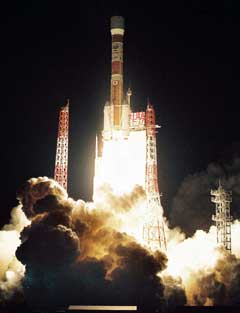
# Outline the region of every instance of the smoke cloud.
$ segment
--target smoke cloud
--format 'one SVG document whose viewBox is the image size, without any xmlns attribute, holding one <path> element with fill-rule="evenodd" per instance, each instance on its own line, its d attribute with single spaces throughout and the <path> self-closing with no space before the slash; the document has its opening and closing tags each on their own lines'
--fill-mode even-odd
<svg viewBox="0 0 240 313">
<path fill-rule="evenodd" d="M 131 193 L 117 197 L 108 189 L 102 192 L 103 197 L 96 203 L 86 203 L 82 200 L 74 201 L 54 180 L 43 177 L 35 179 L 31 179 L 18 190 L 17 196 L 21 204 L 13 210 L 11 221 L 0 233 L 1 257 L 0 298 L 2 302 L 10 299 L 25 302 L 32 308 L 56 308 L 70 304 L 137 305 L 140 312 L 163 311 L 173 311 L 176 305 L 190 304 L 196 305 L 234 304 L 238 302 L 240 287 L 240 245 L 233 239 L 233 255 L 216 248 L 216 229 L 213 225 L 208 232 L 197 230 L 192 238 L 188 237 L 178 228 L 168 229 L 168 247 L 167 256 L 159 251 L 152 252 L 138 243 L 135 238 L 122 231 L 120 216 L 137 216 L 140 204 L 145 201 L 145 192 L 137 186 Z M 232 227 L 233 238 L 240 238 L 240 221 L 235 221 Z"/>
<path fill-rule="evenodd" d="M 97 199 L 95 200 L 98 206 L 102 203 L 106 208 L 106 206 L 111 209 L 114 209 L 115 212 L 125 213 L 130 211 L 131 210 L 139 203 L 145 200 L 146 196 L 145 190 L 144 190 L 142 186 L 138 185 L 135 185 L 132 191 L 128 193 L 125 193 L 121 195 L 118 195 L 114 194 L 113 190 L 110 185 L 106 184 L 103 184 L 98 190 L 98 192 Z"/>
<path fill-rule="evenodd" d="M 24 276 L 25 268 L 17 259 L 15 256 L 15 252 L 17 248 L 21 243 L 20 236 L 20 232 L 30 223 L 26 217 L 21 209 L 21 204 L 12 210 L 10 223 L 4 226 L 4 227 L 0 232 L 0 303 L 11 298 L 16 293 L 21 290 L 21 280 Z"/>
<path fill-rule="evenodd" d="M 182 183 L 174 199 L 170 217 L 170 226 L 178 226 L 168 230 L 168 257 L 169 261 L 167 270 L 165 276 L 169 272 L 175 277 L 179 277 L 182 281 L 181 285 L 184 287 L 189 305 L 233 305 L 239 303 L 239 281 L 240 269 L 239 265 L 240 257 L 240 245 L 238 240 L 240 233 L 240 223 L 237 219 L 240 215 L 240 158 L 236 157 L 231 163 L 222 165 L 216 164 L 210 164 L 206 171 L 189 176 Z M 213 225 L 212 216 L 215 212 L 215 205 L 211 203 L 210 190 L 218 187 L 219 178 L 221 183 L 226 190 L 231 190 L 233 199 L 231 206 L 231 213 L 235 219 L 232 225 L 232 254 L 227 253 L 217 247 L 216 236 L 216 227 L 210 225 Z"/>
<path fill-rule="evenodd" d="M 45 177 L 41 177 L 37 179 L 31 179 L 19 189 L 17 195 L 22 205 L 22 211 L 31 221 L 21 232 L 21 246 L 19 239 L 16 256 L 25 268 L 25 275 L 22 281 L 22 288 L 25 300 L 32 308 L 59 307 L 74 303 L 85 304 L 138 305 L 141 312 L 155 311 L 165 307 L 164 283 L 158 274 L 166 268 L 167 260 L 165 255 L 159 252 L 152 253 L 140 245 L 134 238 L 119 230 L 119 224 L 116 220 L 116 212 L 128 212 L 144 195 L 143 190 L 138 187 L 130 194 L 119 198 L 111 196 L 108 191 L 106 197 L 111 200 L 100 204 L 86 203 L 81 200 L 75 201 L 67 196 L 66 192 L 54 181 Z M 185 297 L 176 297 L 178 304 L 185 304 Z M 184 294 L 183 289 L 179 289 L 179 293 Z M 15 249 L 12 249 L 12 256 L 14 256 Z"/>
<path fill-rule="evenodd" d="M 192 299 L 193 304 L 198 305 L 234 305 L 239 304 L 240 282 L 240 260 L 235 256 L 222 251 L 222 255 L 217 261 L 216 265 L 211 271 L 205 272 L 200 272 L 196 273 L 195 278 L 192 283 L 193 286 Z"/>
<path fill-rule="evenodd" d="M 184 239 L 183 235 L 179 229 L 169 230 L 169 234 L 173 233 L 169 239 L 168 252 L 167 250 L 168 261 L 167 268 L 161 273 L 164 283 L 166 297 L 169 297 L 166 291 L 171 290 L 170 299 L 174 297 L 174 293 L 171 289 L 179 286 L 184 289 L 188 305 L 234 305 L 239 303 L 240 271 L 240 249 L 239 239 L 240 231 L 240 222 L 236 219 L 232 225 L 232 253 L 227 252 L 224 248 L 217 246 L 216 237 L 216 227 L 212 226 L 207 233 L 202 230 L 197 230 L 193 236 Z M 178 291 L 177 296 L 182 296 Z M 168 274 L 172 276 L 169 280 Z M 179 237 L 177 234 L 179 231 Z"/>
</svg>

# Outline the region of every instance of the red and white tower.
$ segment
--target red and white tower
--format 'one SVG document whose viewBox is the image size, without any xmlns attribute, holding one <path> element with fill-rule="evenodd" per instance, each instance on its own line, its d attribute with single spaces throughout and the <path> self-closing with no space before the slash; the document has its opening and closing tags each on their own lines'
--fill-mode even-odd
<svg viewBox="0 0 240 313">
<path fill-rule="evenodd" d="M 163 217 L 163 210 L 161 204 L 159 190 L 158 186 L 157 167 L 156 135 L 156 128 L 160 127 L 156 125 L 155 118 L 155 111 L 152 105 L 148 103 L 146 111 L 146 168 L 145 185 L 145 189 L 147 197 L 147 206 L 148 216 L 146 217 L 146 221 L 143 227 L 143 237 L 147 244 L 154 249 L 166 250 L 166 240 L 164 228 Z"/>
<path fill-rule="evenodd" d="M 67 99 L 66 104 L 61 107 L 59 117 L 58 135 L 57 140 L 56 159 L 55 164 L 54 179 L 67 191 L 68 166 L 68 142 L 69 120 L 69 99 Z"/>
</svg>

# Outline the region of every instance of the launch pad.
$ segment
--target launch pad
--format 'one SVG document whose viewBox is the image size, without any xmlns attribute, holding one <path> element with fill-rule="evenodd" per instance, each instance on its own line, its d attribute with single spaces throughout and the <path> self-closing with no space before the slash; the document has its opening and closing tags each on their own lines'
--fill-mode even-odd
<svg viewBox="0 0 240 313">
<path fill-rule="evenodd" d="M 131 193 L 137 185 L 141 187 L 146 193 L 146 211 L 142 220 L 142 224 L 138 226 L 142 233 L 142 238 L 146 245 L 154 250 L 158 249 L 162 250 L 166 250 L 166 240 L 164 228 L 163 209 L 161 204 L 158 184 L 156 136 L 156 128 L 159 128 L 155 120 L 155 111 L 153 106 L 148 100 L 146 110 L 141 112 L 133 112 L 131 102 L 132 91 L 129 87 L 124 94 L 123 73 L 123 38 L 125 30 L 124 25 L 124 18 L 120 16 L 112 16 L 111 21 L 112 51 L 111 68 L 111 88 L 109 101 L 106 102 L 104 108 L 104 126 L 102 132 L 96 136 L 96 146 L 95 169 L 93 188 L 93 200 L 96 201 L 101 197 L 101 192 L 106 186 L 115 196 Z M 69 100 L 60 110 L 56 158 L 54 178 L 67 191 L 68 141 L 69 115 Z"/>
</svg>

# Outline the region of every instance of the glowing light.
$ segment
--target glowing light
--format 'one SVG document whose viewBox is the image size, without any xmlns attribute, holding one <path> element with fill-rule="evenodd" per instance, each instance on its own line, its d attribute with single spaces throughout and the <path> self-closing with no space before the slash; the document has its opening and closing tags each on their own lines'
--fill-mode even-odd
<svg viewBox="0 0 240 313">
<path fill-rule="evenodd" d="M 5 275 L 7 280 L 9 280 L 9 281 L 14 279 L 15 275 L 15 273 L 13 271 L 9 270 L 7 271 L 6 271 Z"/>
<path fill-rule="evenodd" d="M 19 233 L 15 231 L 0 231 L 0 252 L 1 250 L 0 257 L 0 265 L 1 263 L 0 272 L 0 280 L 4 275 L 11 262 L 15 255 L 15 252 L 17 248 L 20 244 L 21 242 L 19 238 Z"/>
<path fill-rule="evenodd" d="M 30 222 L 25 215 L 21 208 L 21 205 L 20 205 L 12 209 L 11 215 L 11 219 L 10 223 L 4 226 L 3 230 L 0 230 L 0 265 L 0 289 L 3 289 L 7 294 L 7 291 L 19 286 L 21 280 L 24 276 L 25 270 L 25 266 L 15 257 L 15 253 L 17 248 L 21 243 L 20 237 L 20 233 L 24 227 L 30 224 Z"/>
<path fill-rule="evenodd" d="M 104 141 L 103 151 L 101 161 L 101 165 L 97 173 L 95 173 L 95 183 L 94 189 L 95 197 L 97 197 L 97 188 L 102 185 L 106 184 L 110 185 L 114 193 L 115 194 L 120 195 L 127 192 L 131 192 L 135 185 L 145 186 L 145 181 L 146 148 L 146 134 L 145 129 L 141 131 L 131 131 L 128 139 L 121 138 L 114 140 Z"/>
<path fill-rule="evenodd" d="M 165 272 L 166 273 L 176 277 L 180 276 L 185 282 L 194 271 L 202 269 L 206 269 L 206 267 L 213 267 L 217 260 L 219 254 L 217 249 L 216 238 L 216 229 L 213 225 L 208 233 L 201 230 L 196 231 L 196 232 L 192 238 L 188 238 L 177 243 L 178 237 L 169 242 L 167 254 L 168 258 L 168 266 Z"/>
</svg>

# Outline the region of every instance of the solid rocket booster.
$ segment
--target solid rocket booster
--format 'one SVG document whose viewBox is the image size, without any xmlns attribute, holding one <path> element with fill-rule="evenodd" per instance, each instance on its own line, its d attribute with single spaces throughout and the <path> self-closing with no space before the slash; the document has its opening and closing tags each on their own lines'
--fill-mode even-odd
<svg viewBox="0 0 240 313">
<path fill-rule="evenodd" d="M 124 21 L 123 17 L 119 16 L 112 16 L 111 19 L 111 24 L 112 46 L 112 60 L 111 83 L 111 95 L 110 102 L 113 107 L 113 126 L 115 130 L 121 129 L 122 112 L 123 94 L 123 45 L 124 25 Z"/>
</svg>

